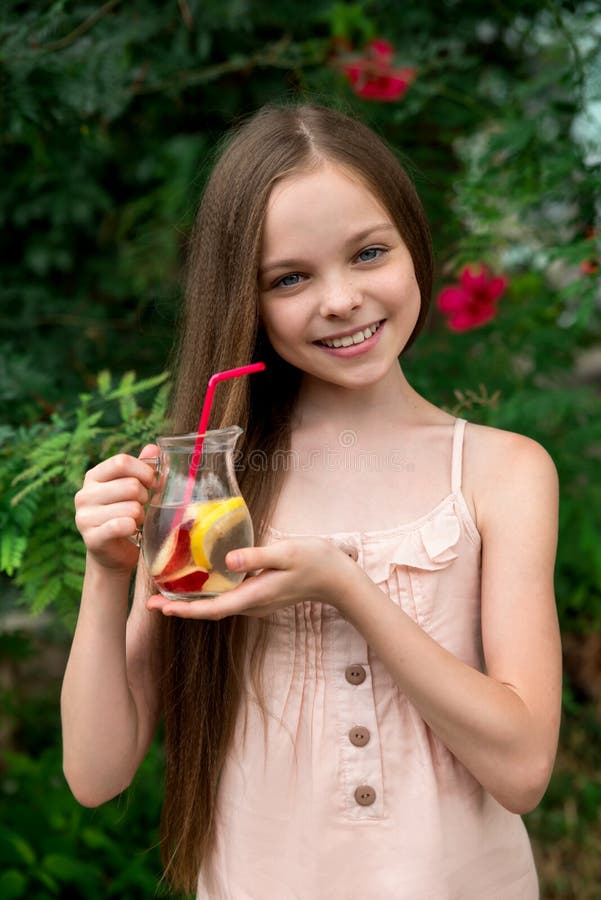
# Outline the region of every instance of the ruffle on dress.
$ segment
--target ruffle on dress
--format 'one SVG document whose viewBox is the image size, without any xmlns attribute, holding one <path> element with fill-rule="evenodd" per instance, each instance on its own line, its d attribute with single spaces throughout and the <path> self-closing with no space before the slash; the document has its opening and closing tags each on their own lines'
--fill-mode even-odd
<svg viewBox="0 0 601 900">
<path fill-rule="evenodd" d="M 388 535 L 380 533 L 376 540 L 365 540 L 363 544 L 363 567 L 375 583 L 381 583 L 389 578 L 395 566 L 403 566 L 430 571 L 436 571 L 446 567 L 459 556 L 454 549 L 459 540 L 461 532 L 460 519 L 453 506 L 447 506 L 415 527 L 405 531 L 398 530 Z"/>
</svg>

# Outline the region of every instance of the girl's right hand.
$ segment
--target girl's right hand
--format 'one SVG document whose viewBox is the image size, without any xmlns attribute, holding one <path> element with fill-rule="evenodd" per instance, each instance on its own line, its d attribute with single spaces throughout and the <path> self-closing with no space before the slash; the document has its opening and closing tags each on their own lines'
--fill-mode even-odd
<svg viewBox="0 0 601 900">
<path fill-rule="evenodd" d="M 139 549 L 130 539 L 142 525 L 144 520 L 144 505 L 148 502 L 150 489 L 154 482 L 155 470 L 152 465 L 144 463 L 144 459 L 158 456 L 159 448 L 154 445 L 146 445 L 138 458 L 123 454 L 118 454 L 102 462 L 87 472 L 82 489 L 75 494 L 76 525 L 87 547 L 88 556 L 107 569 L 131 572 L 138 560 Z"/>
</svg>

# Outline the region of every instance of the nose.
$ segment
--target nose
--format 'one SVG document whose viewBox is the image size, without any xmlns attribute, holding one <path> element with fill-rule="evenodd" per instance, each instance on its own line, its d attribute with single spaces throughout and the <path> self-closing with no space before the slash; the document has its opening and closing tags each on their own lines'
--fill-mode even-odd
<svg viewBox="0 0 601 900">
<path fill-rule="evenodd" d="M 361 295 L 350 279 L 338 278 L 333 278 L 323 285 L 323 289 L 320 301 L 320 313 L 325 318 L 348 318 L 354 310 L 360 307 L 362 303 Z"/>
</svg>

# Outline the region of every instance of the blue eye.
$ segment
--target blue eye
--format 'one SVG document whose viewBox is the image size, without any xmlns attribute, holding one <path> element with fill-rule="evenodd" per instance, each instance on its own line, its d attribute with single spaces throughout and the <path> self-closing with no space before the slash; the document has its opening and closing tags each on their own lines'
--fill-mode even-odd
<svg viewBox="0 0 601 900">
<path fill-rule="evenodd" d="M 282 277 L 282 278 L 275 282 L 274 287 L 293 287 L 298 285 L 302 277 L 299 273 L 291 273 Z"/>
<path fill-rule="evenodd" d="M 358 254 L 357 259 L 362 262 L 370 262 L 378 258 L 382 253 L 386 252 L 383 248 L 375 247 L 368 247 L 363 250 Z"/>
</svg>

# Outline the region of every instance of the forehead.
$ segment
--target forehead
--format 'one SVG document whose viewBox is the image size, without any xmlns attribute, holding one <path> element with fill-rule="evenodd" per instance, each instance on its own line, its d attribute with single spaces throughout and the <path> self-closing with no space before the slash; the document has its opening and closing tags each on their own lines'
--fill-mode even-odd
<svg viewBox="0 0 601 900">
<path fill-rule="evenodd" d="M 291 175 L 278 182 L 272 190 L 266 210 L 263 232 L 264 242 L 271 242 L 288 233 L 306 233 L 327 225 L 338 228 L 344 225 L 355 228 L 359 220 L 392 221 L 390 215 L 372 191 L 358 174 L 340 166 L 330 163 L 324 163 L 317 168 Z"/>
</svg>

